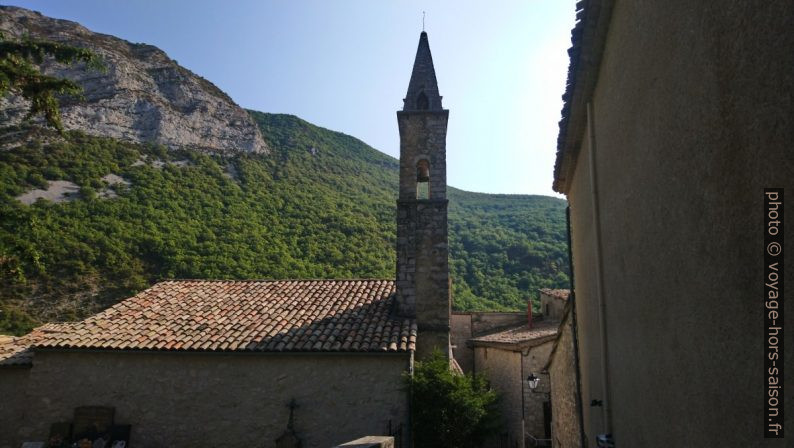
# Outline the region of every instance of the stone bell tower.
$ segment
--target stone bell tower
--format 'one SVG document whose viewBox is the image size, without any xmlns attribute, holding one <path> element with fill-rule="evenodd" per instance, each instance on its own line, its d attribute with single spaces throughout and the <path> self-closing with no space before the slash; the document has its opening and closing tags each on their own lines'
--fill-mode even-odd
<svg viewBox="0 0 794 448">
<path fill-rule="evenodd" d="M 450 356 L 450 284 L 449 273 L 446 184 L 446 136 L 449 111 L 442 108 L 442 98 L 439 94 L 427 33 L 422 31 L 403 109 L 397 112 L 400 137 L 400 178 L 397 220 L 397 294 L 399 314 L 416 318 L 418 328 L 417 343 L 417 357 L 421 359 L 436 349 Z"/>
</svg>

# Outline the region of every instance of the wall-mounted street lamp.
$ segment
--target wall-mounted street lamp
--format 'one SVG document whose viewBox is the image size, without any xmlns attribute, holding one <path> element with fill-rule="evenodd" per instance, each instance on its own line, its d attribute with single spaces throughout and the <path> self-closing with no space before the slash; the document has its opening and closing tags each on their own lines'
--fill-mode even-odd
<svg viewBox="0 0 794 448">
<path fill-rule="evenodd" d="M 550 396 L 550 392 L 544 392 L 536 390 L 540 382 L 540 377 L 539 377 L 533 373 L 530 373 L 526 380 L 530 388 L 530 392 L 535 393 L 542 394 Z"/>
<path fill-rule="evenodd" d="M 544 397 L 540 399 L 543 400 L 543 412 L 545 432 L 545 438 L 541 439 L 529 435 L 529 440 L 530 438 L 534 446 L 551 446 L 552 442 L 550 437 L 551 433 L 551 421 L 552 417 L 551 410 L 551 396 L 550 392 L 544 392 L 536 390 L 540 382 L 540 377 L 531 372 L 526 379 L 528 385 L 531 393 L 544 395 Z M 541 409 L 537 409 L 538 413 Z"/>
<path fill-rule="evenodd" d="M 528 377 L 527 376 L 527 381 L 529 385 L 530 391 L 535 392 L 540 380 L 541 379 L 534 374 L 535 373 L 530 373 Z"/>
</svg>

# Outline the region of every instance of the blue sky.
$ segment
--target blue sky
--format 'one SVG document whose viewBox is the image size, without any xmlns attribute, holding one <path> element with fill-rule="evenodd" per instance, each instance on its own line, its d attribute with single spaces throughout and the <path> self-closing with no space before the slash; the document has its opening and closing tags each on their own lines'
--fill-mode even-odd
<svg viewBox="0 0 794 448">
<path fill-rule="evenodd" d="M 293 114 L 321 126 L 349 134 L 388 154 L 398 157 L 399 141 L 395 111 L 401 109 L 422 25 L 422 11 L 426 12 L 425 23 L 445 108 L 451 110 L 447 142 L 449 184 L 469 191 L 553 195 L 551 188 L 557 133 L 568 61 L 566 52 L 575 13 L 575 0 L 424 1 L 320 0 L 238 0 L 234 1 L 98 0 L 12 0 L 6 3 L 41 11 L 45 15 L 77 21 L 91 30 L 160 47 L 179 63 L 216 84 L 243 107 L 262 111 Z"/>
</svg>

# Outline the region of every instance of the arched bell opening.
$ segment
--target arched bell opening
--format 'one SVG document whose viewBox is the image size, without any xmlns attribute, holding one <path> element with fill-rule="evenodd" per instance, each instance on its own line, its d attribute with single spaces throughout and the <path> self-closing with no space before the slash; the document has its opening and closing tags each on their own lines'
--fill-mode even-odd
<svg viewBox="0 0 794 448">
<path fill-rule="evenodd" d="M 427 160 L 422 159 L 417 162 L 416 170 L 417 174 L 417 199 L 429 199 L 429 183 L 430 179 L 429 170 L 429 164 Z"/>
</svg>

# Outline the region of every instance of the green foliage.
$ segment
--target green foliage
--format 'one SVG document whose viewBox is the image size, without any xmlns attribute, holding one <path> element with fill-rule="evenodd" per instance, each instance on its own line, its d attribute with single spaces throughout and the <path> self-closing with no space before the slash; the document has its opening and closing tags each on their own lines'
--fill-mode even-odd
<svg viewBox="0 0 794 448">
<path fill-rule="evenodd" d="M 0 306 L 12 307 L 30 317 L 17 324 L 0 320 L 0 332 L 21 333 L 40 321 L 80 319 L 135 293 L 164 278 L 393 278 L 395 274 L 395 217 L 398 161 L 345 134 L 323 129 L 292 116 L 251 112 L 273 150 L 272 154 L 223 156 L 187 151 L 170 151 L 159 145 L 140 145 L 68 131 L 62 136 L 43 128 L 2 129 L 0 135 L 26 135 L 23 145 L 0 150 L 0 302 Z M 564 201 L 541 197 L 481 195 L 450 189 L 450 246 L 455 309 L 524 310 L 525 299 L 541 287 L 565 287 Z M 28 207 L 14 197 L 54 180 L 72 181 L 81 188 L 76 200 L 56 204 L 41 200 Z M 100 178 L 111 173 L 125 177 L 131 184 L 109 186 Z M 101 192 L 108 187 L 118 196 L 107 200 Z M 168 163 L 189 160 L 185 167 Z M 153 161 L 166 162 L 158 168 Z"/>
<path fill-rule="evenodd" d="M 6 332 L 13 334 L 24 334 L 39 323 L 25 312 L 13 306 L 5 306 L 0 303 L 0 327 Z"/>
<path fill-rule="evenodd" d="M 38 41 L 27 39 L 21 42 L 7 41 L 0 32 L 0 97 L 10 93 L 16 93 L 31 101 L 31 106 L 26 118 L 43 114 L 47 123 L 60 131 L 63 130 L 60 118 L 59 105 L 56 94 L 80 97 L 83 89 L 73 81 L 42 74 L 38 66 L 49 56 L 59 63 L 70 64 L 77 62 L 85 62 L 89 68 L 102 69 L 101 59 L 89 50 L 54 42 Z"/>
<path fill-rule="evenodd" d="M 415 447 L 452 448 L 480 447 L 487 437 L 499 432 L 498 394 L 489 388 L 486 378 L 481 375 L 463 375 L 451 371 L 448 360 L 439 352 L 435 352 L 428 360 L 416 362 L 413 375 L 405 374 L 405 381 L 411 392 L 411 407 Z"/>
<path fill-rule="evenodd" d="M 537 290 L 541 288 L 569 288 L 565 217 L 565 202 L 556 198 L 540 196 L 498 195 L 465 192 L 449 188 L 449 234 L 451 273 L 453 280 L 454 308 L 460 310 L 495 311 L 525 310 L 528 298 L 534 299 L 537 312 Z"/>
</svg>

